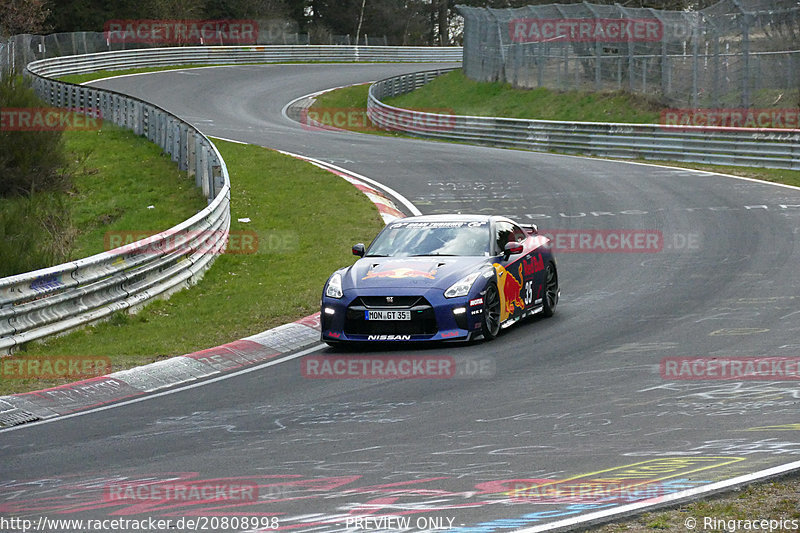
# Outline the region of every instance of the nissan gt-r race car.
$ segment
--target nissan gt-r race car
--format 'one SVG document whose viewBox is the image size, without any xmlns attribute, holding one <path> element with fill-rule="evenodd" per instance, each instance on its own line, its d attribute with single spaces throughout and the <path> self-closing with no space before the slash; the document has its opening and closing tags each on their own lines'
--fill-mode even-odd
<svg viewBox="0 0 800 533">
<path fill-rule="evenodd" d="M 538 234 L 536 226 L 520 225 L 505 217 L 474 215 L 432 215 L 405 218 L 390 222 L 366 249 L 362 243 L 352 247 L 353 254 L 362 257 L 352 265 L 334 272 L 325 285 L 321 303 L 321 339 L 331 345 L 348 342 L 419 341 L 493 339 L 501 329 L 526 316 L 538 313 L 548 317 L 554 314 L 560 294 L 556 264 L 548 238 Z"/>
</svg>

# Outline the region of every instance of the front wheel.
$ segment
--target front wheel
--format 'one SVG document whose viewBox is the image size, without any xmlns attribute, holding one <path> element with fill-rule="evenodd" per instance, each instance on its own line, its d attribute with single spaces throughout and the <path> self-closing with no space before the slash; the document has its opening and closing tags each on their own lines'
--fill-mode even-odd
<svg viewBox="0 0 800 533">
<path fill-rule="evenodd" d="M 483 299 L 483 306 L 482 329 L 483 336 L 487 340 L 492 340 L 499 334 L 500 328 L 501 304 L 499 294 L 497 287 L 494 283 L 490 283 L 487 287 Z"/>
<path fill-rule="evenodd" d="M 558 278 L 556 268 L 554 264 L 551 261 L 547 266 L 545 273 L 545 291 L 542 315 L 545 317 L 552 317 L 555 313 L 560 291 L 559 292 Z"/>
</svg>

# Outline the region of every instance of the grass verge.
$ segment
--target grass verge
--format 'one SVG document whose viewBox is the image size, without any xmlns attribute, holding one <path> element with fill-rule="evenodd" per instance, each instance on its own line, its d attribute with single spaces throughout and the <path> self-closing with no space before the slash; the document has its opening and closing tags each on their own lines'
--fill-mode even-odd
<svg viewBox="0 0 800 533">
<path fill-rule="evenodd" d="M 74 190 L 68 199 L 73 223 L 77 234 L 69 260 L 75 260 L 107 250 L 106 235 L 136 232 L 159 232 L 175 225 L 192 216 L 207 205 L 207 201 L 195 184 L 158 146 L 123 128 L 107 123 L 101 130 L 64 132 L 66 147 L 78 169 Z"/>
<path fill-rule="evenodd" d="M 509 84 L 497 82 L 478 82 L 468 79 L 461 70 L 456 70 L 438 77 L 428 84 L 410 93 L 387 99 L 386 103 L 398 107 L 419 109 L 430 108 L 449 108 L 453 110 L 451 114 L 516 118 L 535 118 L 543 120 L 636 123 L 658 123 L 663 105 L 655 99 L 620 91 L 596 93 L 592 92 L 572 91 L 561 92 L 543 88 L 525 90 L 512 88 Z"/>
<path fill-rule="evenodd" d="M 232 180 L 231 231 L 256 232 L 259 243 L 255 254 L 222 254 L 196 287 L 174 294 L 170 299 L 153 302 L 135 315 L 118 313 L 109 321 L 40 343 L 31 343 L 17 355 L 25 357 L 73 355 L 110 357 L 115 371 L 222 344 L 292 321 L 317 311 L 322 288 L 331 271 L 352 261 L 350 247 L 355 242 L 368 241 L 384 226 L 378 212 L 365 196 L 346 181 L 312 165 L 261 147 L 215 141 L 228 167 Z M 0 384 L 0 395 L 53 386 L 59 382 L 38 380 L 2 380 Z M 250 218 L 250 223 L 237 222 L 241 218 Z"/>
<path fill-rule="evenodd" d="M 52 193 L 35 193 L 33 197 L 0 198 L 0 219 L 16 225 L 12 238 L 17 255 L 13 264 L 4 264 L 0 275 L 12 275 L 86 257 L 106 250 L 105 239 L 106 234 L 148 230 L 152 232 L 162 231 L 184 220 L 203 208 L 208 203 L 191 180 L 155 145 L 127 130 L 106 122 L 101 129 L 92 131 L 64 131 L 62 137 L 72 184 L 66 192 Z M 57 255 L 41 254 L 49 247 L 50 240 L 57 243 Z M 58 209 L 49 215 L 45 209 L 52 203 Z M 56 214 L 60 220 L 57 225 L 52 219 Z M 13 213 L 25 215 L 21 219 Z"/>
<path fill-rule="evenodd" d="M 763 482 L 745 487 L 740 490 L 723 494 L 701 501 L 684 505 L 676 509 L 643 514 L 627 520 L 593 528 L 598 533 L 616 533 L 620 532 L 639 533 L 651 532 L 684 533 L 693 531 L 716 532 L 733 532 L 762 530 L 776 532 L 797 531 L 800 527 L 800 476 L 794 475 L 779 480 Z M 779 524 L 773 524 L 773 528 L 763 527 L 759 524 L 754 528 L 752 522 L 763 520 L 775 520 L 794 521 L 794 525 L 790 522 L 784 522 L 784 528 Z"/>
</svg>

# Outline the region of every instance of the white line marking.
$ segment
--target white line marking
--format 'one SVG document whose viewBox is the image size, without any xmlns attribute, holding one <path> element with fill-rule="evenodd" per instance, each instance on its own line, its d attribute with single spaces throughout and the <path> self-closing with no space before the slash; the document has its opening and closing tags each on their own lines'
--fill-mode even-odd
<svg viewBox="0 0 800 533">
<path fill-rule="evenodd" d="M 76 417 L 145 401 L 207 385 L 213 383 L 224 380 L 272 366 L 304 356 L 324 348 L 325 344 L 318 344 L 302 351 L 282 358 L 269 361 L 265 363 L 199 382 L 194 383 L 158 393 L 139 397 L 133 399 L 96 408 L 60 416 L 35 422 L 23 424 L 0 430 L 0 433 L 8 432 Z"/>
<path fill-rule="evenodd" d="M 226 138 L 220 137 L 209 136 L 210 139 L 217 139 L 223 141 L 228 142 L 245 145 L 249 145 L 250 143 L 233 139 Z"/>
</svg>

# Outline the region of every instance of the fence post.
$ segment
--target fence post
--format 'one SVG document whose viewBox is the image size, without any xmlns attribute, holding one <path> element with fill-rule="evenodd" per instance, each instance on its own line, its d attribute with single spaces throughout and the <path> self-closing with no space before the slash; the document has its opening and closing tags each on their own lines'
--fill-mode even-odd
<svg viewBox="0 0 800 533">
<path fill-rule="evenodd" d="M 544 84 L 544 43 L 537 43 L 537 86 L 541 88 Z"/>
<path fill-rule="evenodd" d="M 742 98 L 741 103 L 742 107 L 746 109 L 750 107 L 750 51 L 749 26 L 749 15 L 745 13 L 743 17 L 742 38 L 743 71 L 742 80 Z"/>
<path fill-rule="evenodd" d="M 602 89 L 601 68 L 601 52 L 602 46 L 600 41 L 595 41 L 595 91 L 599 91 Z"/>
<path fill-rule="evenodd" d="M 699 71 L 699 42 L 701 30 L 699 19 L 695 25 L 694 24 L 692 35 L 692 91 L 691 100 L 693 109 L 698 107 L 698 93 Z"/>
<path fill-rule="evenodd" d="M 720 86 L 720 40 L 719 35 L 715 30 L 713 52 L 713 86 L 712 90 L 713 96 L 713 105 L 716 109 L 720 107 L 720 94 L 722 90 Z"/>
</svg>

